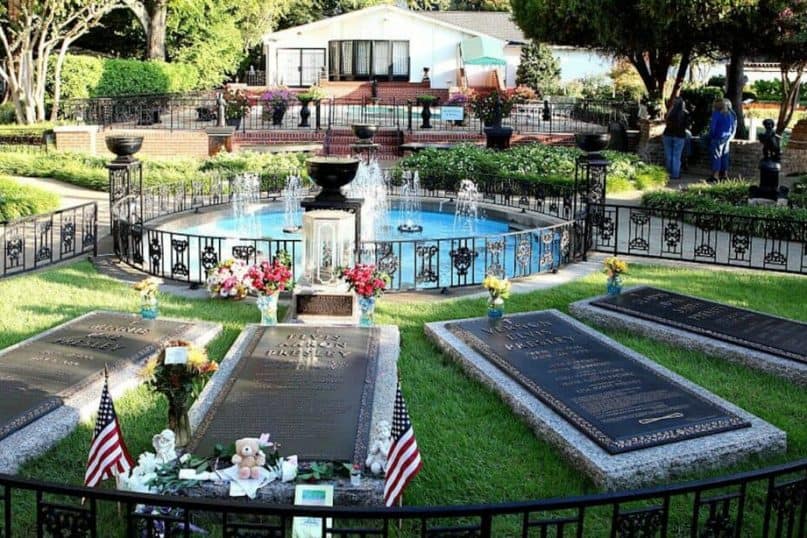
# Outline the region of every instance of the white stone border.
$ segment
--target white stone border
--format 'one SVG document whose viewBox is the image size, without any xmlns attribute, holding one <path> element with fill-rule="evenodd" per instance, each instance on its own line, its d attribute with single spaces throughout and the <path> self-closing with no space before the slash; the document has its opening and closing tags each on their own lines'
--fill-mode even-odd
<svg viewBox="0 0 807 538">
<path fill-rule="evenodd" d="M 807 364 L 704 335 L 625 313 L 593 305 L 592 302 L 603 296 L 578 301 L 569 305 L 570 312 L 578 317 L 607 328 L 630 331 L 672 345 L 692 350 L 696 350 L 785 378 L 801 386 L 807 386 Z M 793 320 L 749 309 L 745 310 L 789 321 Z M 706 299 L 678 293 L 687 297 L 700 300 Z M 649 286 L 636 286 L 629 290 L 645 288 Z"/>
<path fill-rule="evenodd" d="M 492 389 L 509 405 L 515 414 L 524 419 L 537 435 L 560 450 L 573 466 L 580 469 L 602 488 L 613 490 L 637 487 L 688 474 L 695 470 L 729 466 L 742 460 L 753 454 L 776 454 L 786 451 L 786 433 L 759 418 L 724 400 L 634 351 L 614 341 L 573 318 L 555 310 L 544 310 L 553 313 L 593 338 L 601 341 L 710 401 L 725 408 L 751 423 L 750 427 L 638 450 L 620 454 L 611 455 L 509 376 L 447 329 L 445 325 L 463 320 L 429 323 L 425 325 L 425 332 L 445 353 L 457 361 L 469 375 Z M 528 314 L 515 314 L 507 317 L 516 318 Z"/>
<path fill-rule="evenodd" d="M 103 384 L 103 375 L 64 400 L 63 405 L 37 419 L 6 437 L 0 441 L 0 473 L 15 474 L 25 461 L 43 454 L 74 430 L 80 422 L 88 420 L 98 410 L 99 400 Z M 109 373 L 109 391 L 114 400 L 140 383 L 137 373 L 148 358 L 124 366 Z M 178 337 L 189 341 L 198 346 L 205 346 L 220 333 L 222 328 L 221 324 L 201 321 L 165 317 L 161 317 L 156 321 L 168 321 L 188 324 L 192 324 L 192 329 Z M 68 324 L 78 321 L 95 314 L 128 314 L 124 312 L 95 310 L 74 318 L 6 348 L 0 351 L 0 361 L 3 354 L 58 331 Z M 139 315 L 129 314 L 134 319 L 140 319 Z"/>
</svg>

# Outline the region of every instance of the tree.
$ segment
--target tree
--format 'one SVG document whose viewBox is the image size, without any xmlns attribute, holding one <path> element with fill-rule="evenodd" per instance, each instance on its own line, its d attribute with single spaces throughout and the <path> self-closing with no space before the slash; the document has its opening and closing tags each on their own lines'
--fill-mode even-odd
<svg viewBox="0 0 807 538">
<path fill-rule="evenodd" d="M 775 14 L 773 39 L 767 42 L 772 48 L 772 54 L 780 61 L 780 73 L 782 84 L 782 97 L 776 130 L 780 135 L 786 129 L 791 120 L 799 102 L 800 89 L 804 73 L 807 66 L 807 2 L 795 0 L 784 2 L 778 2 L 774 0 L 772 7 Z"/>
<path fill-rule="evenodd" d="M 169 0 L 123 0 L 124 4 L 130 9 L 140 24 L 146 36 L 146 59 L 166 60 L 166 43 L 168 8 Z"/>
<path fill-rule="evenodd" d="M 8 86 L 18 122 L 27 124 L 45 120 L 45 92 L 50 56 L 57 50 L 57 57 L 54 68 L 56 101 L 53 108 L 58 111 L 59 80 L 66 53 L 74 41 L 98 23 L 105 14 L 119 5 L 119 0 L 21 0 L 9 4 L 12 10 L 0 5 L 0 38 L 1 52 L 0 77 Z"/>
<path fill-rule="evenodd" d="M 554 56 L 548 46 L 533 40 L 526 46 L 522 48 L 520 63 L 517 69 L 516 78 L 517 84 L 528 86 L 541 95 L 550 95 L 559 87 L 561 70 L 558 60 Z"/>
</svg>

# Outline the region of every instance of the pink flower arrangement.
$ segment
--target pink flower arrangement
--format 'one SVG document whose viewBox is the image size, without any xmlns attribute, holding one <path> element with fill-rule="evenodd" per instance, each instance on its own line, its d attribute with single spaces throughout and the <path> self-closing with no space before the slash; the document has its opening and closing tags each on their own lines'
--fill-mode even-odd
<svg viewBox="0 0 807 538">
<path fill-rule="evenodd" d="M 208 272 L 206 283 L 206 287 L 210 294 L 215 297 L 238 299 L 243 299 L 249 291 L 244 281 L 247 270 L 246 264 L 241 260 L 227 259 L 217 265 Z"/>
<path fill-rule="evenodd" d="M 248 268 L 245 281 L 251 290 L 258 294 L 271 295 L 275 293 L 284 291 L 291 286 L 292 280 L 292 275 L 288 258 L 282 255 L 280 255 L 271 261 L 265 260 Z"/>
<path fill-rule="evenodd" d="M 350 290 L 354 291 L 359 295 L 366 298 L 375 297 L 380 297 L 390 283 L 390 278 L 388 274 L 382 271 L 377 270 L 375 265 L 358 264 L 352 268 L 340 270 L 340 277 L 344 279 L 348 285 Z"/>
</svg>

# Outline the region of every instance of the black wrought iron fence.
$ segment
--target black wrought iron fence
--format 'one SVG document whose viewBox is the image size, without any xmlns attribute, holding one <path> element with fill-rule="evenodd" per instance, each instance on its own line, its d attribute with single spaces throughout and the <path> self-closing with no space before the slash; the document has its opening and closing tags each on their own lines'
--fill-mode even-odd
<svg viewBox="0 0 807 538">
<path fill-rule="evenodd" d="M 240 118 L 229 118 L 228 123 L 241 131 L 290 130 L 317 130 L 329 128 L 347 128 L 356 123 L 371 123 L 383 128 L 416 131 L 482 132 L 483 124 L 475 117 L 467 104 L 463 106 L 463 119 L 447 119 L 440 104 L 429 107 L 428 120 L 424 115 L 424 108 L 414 100 L 387 98 L 341 98 L 329 99 L 304 105 L 294 99 L 280 111 L 255 95 L 250 109 Z M 64 119 L 107 127 L 182 130 L 199 130 L 216 125 L 218 117 L 215 95 L 211 93 L 174 95 L 143 95 L 66 100 L 60 110 Z M 572 133 L 602 130 L 617 121 L 628 127 L 636 117 L 637 105 L 633 102 L 578 100 L 547 100 L 523 103 L 516 106 L 504 123 L 519 133 Z"/>
<path fill-rule="evenodd" d="M 803 274 L 807 273 L 807 221 L 739 216 L 721 213 L 655 209 L 617 205 L 591 206 L 590 215 L 593 232 L 593 249 L 601 252 L 778 271 Z"/>
<path fill-rule="evenodd" d="M 97 254 L 97 226 L 98 210 L 96 202 L 92 202 L 52 212 L 0 223 L 0 237 L 2 237 L 2 277 L 22 273 L 88 254 Z"/>
<path fill-rule="evenodd" d="M 566 536 L 638 536 L 647 537 L 684 536 L 804 538 L 807 507 L 807 459 L 787 464 L 716 478 L 631 491 L 508 503 L 456 506 L 420 506 L 393 508 L 311 507 L 199 498 L 174 495 L 151 495 L 56 484 L 0 474 L 0 498 L 3 514 L 0 535 L 6 538 L 21 536 L 57 536 L 70 538 L 192 536 L 194 527 L 214 536 L 267 536 L 282 538 L 292 535 L 291 528 L 295 516 L 319 520 L 321 537 L 347 538 L 354 537 L 386 538 L 391 536 L 428 538 Z"/>
</svg>

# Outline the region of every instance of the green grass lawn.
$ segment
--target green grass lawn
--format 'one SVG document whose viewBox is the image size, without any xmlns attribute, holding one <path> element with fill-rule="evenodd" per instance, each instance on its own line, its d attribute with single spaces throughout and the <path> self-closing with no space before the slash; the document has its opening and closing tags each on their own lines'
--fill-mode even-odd
<svg viewBox="0 0 807 538">
<path fill-rule="evenodd" d="M 422 326 L 426 322 L 481 315 L 484 311 L 484 299 L 396 301 L 392 295 L 379 302 L 378 322 L 399 325 L 401 332 L 400 376 L 424 462 L 423 470 L 406 491 L 406 505 L 481 503 L 576 495 L 597 492 L 592 483 L 562 458 L 558 451 L 535 436 L 492 391 L 469 378 L 425 337 Z M 710 476 L 794 460 L 807 456 L 807 390 L 779 378 L 703 354 L 665 345 L 624 332 L 605 331 L 608 335 L 789 433 L 788 450 L 784 455 L 766 459 L 754 458 L 741 465 L 695 476 Z M 97 273 L 89 263 L 81 262 L 66 267 L 0 281 L 0 347 L 4 347 L 93 309 L 136 310 L 139 298 L 124 285 Z M 801 320 L 807 322 L 807 278 L 754 273 L 633 266 L 627 284 L 648 284 Z M 258 322 L 259 316 L 253 304 L 184 299 L 165 294 L 161 303 L 161 315 L 222 322 L 225 331 L 208 347 L 212 358 L 221 359 L 245 323 Z M 91 424 L 84 424 L 42 457 L 25 465 L 21 472 L 25 476 L 80 485 L 91 434 Z M 165 426 L 165 403 L 140 388 L 117 400 L 116 406 L 130 450 L 135 454 L 150 449 L 150 437 Z M 508 312 L 555 308 L 566 312 L 568 303 L 603 292 L 604 276 L 594 275 L 553 289 L 514 296 L 507 303 Z M 689 505 L 683 500 L 673 506 L 669 534 L 676 537 L 688 523 Z M 586 530 L 601 531 L 609 521 L 610 509 L 590 512 Z M 759 520 L 761 509 L 758 502 L 746 506 L 747 518 Z M 511 535 L 506 521 L 499 535 Z"/>
</svg>

